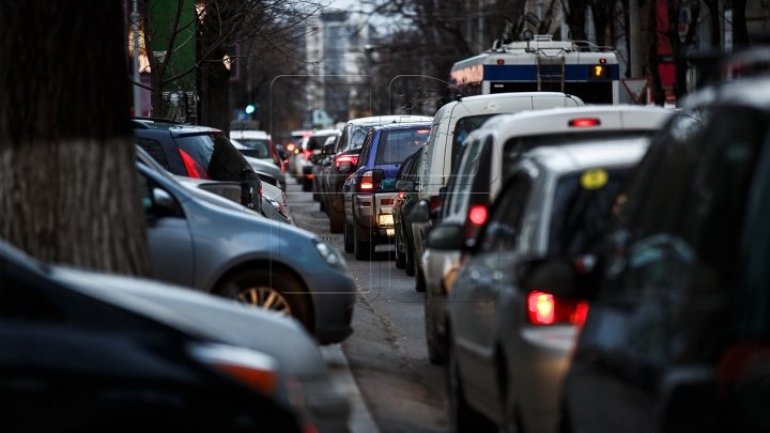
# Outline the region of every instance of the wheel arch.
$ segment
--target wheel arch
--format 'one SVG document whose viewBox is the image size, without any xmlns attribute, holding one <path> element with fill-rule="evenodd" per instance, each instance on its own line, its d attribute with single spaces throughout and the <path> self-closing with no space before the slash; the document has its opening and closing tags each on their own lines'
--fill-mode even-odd
<svg viewBox="0 0 770 433">
<path fill-rule="evenodd" d="M 313 329 L 308 329 L 311 333 L 315 332 L 316 325 L 315 320 L 315 303 L 307 284 L 301 276 L 290 266 L 280 261 L 272 260 L 264 258 L 252 258 L 233 265 L 219 275 L 215 282 L 211 287 L 210 292 L 217 295 L 222 284 L 230 278 L 240 273 L 249 271 L 266 269 L 270 272 L 277 272 L 290 277 L 299 285 L 302 291 L 302 295 L 308 305 L 309 323 Z"/>
</svg>

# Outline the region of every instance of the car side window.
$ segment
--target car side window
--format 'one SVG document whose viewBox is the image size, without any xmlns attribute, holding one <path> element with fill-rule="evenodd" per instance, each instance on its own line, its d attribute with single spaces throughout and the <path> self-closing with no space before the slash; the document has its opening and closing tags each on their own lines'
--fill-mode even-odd
<svg viewBox="0 0 770 433">
<path fill-rule="evenodd" d="M 155 140 L 150 139 L 146 138 L 137 137 L 136 140 L 137 144 L 143 149 L 159 163 L 165 169 L 170 171 L 168 160 L 166 155 L 161 144 Z"/>
<path fill-rule="evenodd" d="M 366 161 L 368 160 L 372 145 L 373 136 L 375 131 L 372 128 L 367 134 L 363 141 L 362 148 L 358 162 L 357 168 L 366 166 Z"/>
<path fill-rule="evenodd" d="M 514 250 L 517 246 L 522 227 L 525 211 L 532 187 L 532 178 L 526 172 L 520 171 L 514 175 L 508 185 L 499 197 L 488 223 L 481 235 L 480 247 L 482 251 L 493 251 Z"/>
</svg>

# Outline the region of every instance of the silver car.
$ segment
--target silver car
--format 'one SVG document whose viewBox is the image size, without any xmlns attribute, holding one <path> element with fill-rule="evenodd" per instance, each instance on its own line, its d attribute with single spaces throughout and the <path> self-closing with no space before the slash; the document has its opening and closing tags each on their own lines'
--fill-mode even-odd
<svg viewBox="0 0 770 433">
<path fill-rule="evenodd" d="M 309 232 L 264 218 L 233 202 L 202 190 L 188 188 L 169 177 L 138 163 L 142 202 L 148 219 L 148 237 L 152 262 L 156 278 L 296 317 L 322 343 L 340 342 L 352 333 L 351 322 L 355 297 L 354 282 L 347 276 L 345 260 L 335 248 Z"/>
<path fill-rule="evenodd" d="M 460 270 L 446 304 L 448 379 L 451 419 L 457 431 L 483 431 L 485 425 L 493 432 L 500 427 L 536 433 L 556 431 L 560 390 L 578 330 L 587 313 L 587 305 L 559 298 L 537 287 L 520 287 L 515 271 L 522 260 L 543 257 L 576 257 L 595 251 L 616 198 L 648 146 L 647 138 L 610 139 L 539 148 L 524 154 L 511 168 L 509 180 L 493 205 L 487 222 L 469 253 L 470 257 Z M 428 239 L 431 248 L 444 249 L 462 246 L 462 226 L 442 224 L 433 230 Z"/>
</svg>

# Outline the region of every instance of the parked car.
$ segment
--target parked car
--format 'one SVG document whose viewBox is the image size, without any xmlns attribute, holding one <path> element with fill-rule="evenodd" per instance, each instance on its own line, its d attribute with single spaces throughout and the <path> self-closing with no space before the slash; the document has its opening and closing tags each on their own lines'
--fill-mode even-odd
<svg viewBox="0 0 770 433">
<path fill-rule="evenodd" d="M 230 141 L 236 149 L 242 153 L 251 167 L 259 176 L 262 181 L 278 187 L 285 191 L 286 189 L 286 182 L 285 173 L 281 170 L 280 166 L 266 160 L 252 157 L 243 152 L 248 149 L 239 141 L 235 139 L 230 139 Z"/>
<path fill-rule="evenodd" d="M 766 409 L 770 404 L 770 337 L 767 262 L 770 243 L 767 221 L 770 212 L 768 144 L 770 119 L 770 81 L 766 77 L 723 83 L 686 98 L 680 111 L 656 137 L 631 184 L 625 190 L 602 248 L 593 257 L 596 266 L 579 269 L 573 265 L 574 256 L 564 255 L 528 265 L 521 278 L 557 295 L 590 302 L 590 310 L 576 347 L 564 387 L 561 429 L 566 432 L 604 432 L 615 431 L 680 432 L 770 431 Z"/>
<path fill-rule="evenodd" d="M 591 140 L 561 146 L 541 147 L 524 154 L 510 169 L 510 179 L 494 206 L 469 259 L 461 269 L 446 302 L 446 335 L 450 408 L 450 421 L 457 432 L 498 431 L 499 428 L 539 433 L 556 431 L 561 385 L 579 326 L 585 318 L 587 305 L 561 299 L 536 286 L 518 284 L 512 271 L 523 258 L 591 253 L 598 246 L 615 199 L 644 153 L 649 142 L 647 138 Z M 466 249 L 462 225 L 439 225 L 431 233 L 428 240 L 431 249 Z"/>
<path fill-rule="evenodd" d="M 425 282 L 419 259 L 424 251 L 424 242 L 430 229 L 439 215 L 445 195 L 445 188 L 458 161 L 457 157 L 467 136 L 493 116 L 499 114 L 558 107 L 573 107 L 583 105 L 582 99 L 567 94 L 552 92 L 518 92 L 464 97 L 444 105 L 436 112 L 427 145 L 426 154 L 422 160 L 418 182 L 418 199 L 426 201 L 432 219 L 413 223 L 414 254 L 416 267 L 415 289 L 419 291 L 425 291 Z"/>
<path fill-rule="evenodd" d="M 673 111 L 658 107 L 622 106 L 602 106 L 598 105 L 569 108 L 556 108 L 495 116 L 487 121 L 481 128 L 472 132 L 464 144 L 464 152 L 452 176 L 451 188 L 447 193 L 439 225 L 452 225 L 460 227 L 464 242 L 469 246 L 473 243 L 480 228 L 486 222 L 489 206 L 496 198 L 501 188 L 502 180 L 509 176 L 510 161 L 523 152 L 537 147 L 559 145 L 595 138 L 610 137 L 649 137 L 659 130 Z M 417 280 L 423 281 L 426 293 L 425 301 L 426 335 L 430 358 L 435 364 L 443 361 L 444 307 L 446 296 L 450 292 L 463 256 L 462 249 L 453 250 L 443 249 L 439 251 L 427 248 L 420 258 L 419 274 Z M 425 215 L 421 222 L 430 221 Z M 422 284 L 416 284 L 418 290 Z"/>
<path fill-rule="evenodd" d="M 147 153 L 144 149 L 137 145 L 135 149 L 137 160 L 157 172 L 174 178 L 182 184 L 194 188 L 199 188 L 226 198 L 236 203 L 241 204 L 244 192 L 248 186 L 237 182 L 223 181 L 217 181 L 174 175 L 169 172 L 155 159 Z M 285 195 L 282 190 L 267 183 L 262 183 L 261 200 L 262 204 L 259 213 L 268 218 L 293 225 L 293 220 L 290 214 Z"/>
<path fill-rule="evenodd" d="M 261 352 L 230 344 L 189 316 L 182 318 L 177 311 L 131 296 L 116 286 L 135 287 L 147 284 L 162 297 L 165 287 L 142 280 L 80 271 L 41 264 L 27 257 L 4 242 L 0 242 L 0 350 L 0 399 L 3 403 L 3 430 L 17 432 L 58 431 L 189 431 L 212 430 L 229 432 L 300 431 L 298 411 L 291 407 L 286 379 L 275 359 Z M 210 325 L 204 303 L 199 307 L 200 319 Z M 214 307 L 234 308 L 226 303 L 210 298 Z M 305 337 L 298 328 L 294 336 Z"/>
<path fill-rule="evenodd" d="M 351 322 L 355 296 L 354 284 L 347 275 L 345 261 L 341 254 L 328 243 L 301 229 L 256 216 L 236 204 L 207 192 L 184 187 L 177 182 L 139 164 L 142 199 L 148 219 L 148 239 L 156 278 L 237 300 L 244 303 L 280 312 L 297 318 L 322 343 L 339 342 L 352 333 Z"/>
<path fill-rule="evenodd" d="M 321 183 L 321 197 L 325 200 L 324 205 L 329 217 L 331 233 L 343 233 L 345 218 L 344 207 L 343 184 L 347 178 L 355 169 L 364 139 L 371 128 L 378 125 L 393 123 L 430 121 L 431 117 L 425 116 L 403 115 L 387 115 L 358 118 L 350 120 L 345 124 L 333 153 L 334 155 L 328 171 L 324 171 Z"/>
<path fill-rule="evenodd" d="M 303 191 L 311 191 L 314 177 L 313 169 L 314 165 L 314 158 L 320 155 L 322 147 L 328 138 L 339 133 L 336 129 L 325 129 L 323 130 L 313 130 L 311 134 L 303 138 L 294 153 L 292 165 L 294 176 L 300 181 Z"/>
<path fill-rule="evenodd" d="M 267 132 L 262 130 L 246 129 L 231 129 L 229 136 L 230 140 L 235 140 L 245 147 L 239 150 L 246 156 L 262 160 L 280 167 L 280 160 L 274 143 L 271 136 Z"/>
<path fill-rule="evenodd" d="M 406 271 L 407 275 L 414 276 L 414 252 L 411 226 L 413 221 L 411 210 L 418 201 L 416 192 L 417 186 L 417 171 L 420 166 L 421 159 L 424 155 L 425 149 L 424 146 L 403 161 L 396 176 L 396 189 L 398 193 L 394 202 L 393 211 L 395 238 L 395 266 Z"/>
<path fill-rule="evenodd" d="M 323 173 L 328 170 L 328 169 L 332 163 L 332 153 L 340 134 L 338 130 L 337 133 L 332 135 L 328 136 L 321 149 L 321 152 L 313 157 L 313 161 L 314 165 L 312 170 L 313 174 L 312 190 L 313 194 L 313 200 L 318 201 L 321 205 L 321 210 L 325 212 L 324 202 L 321 196 L 323 194 L 321 185 Z"/>
<path fill-rule="evenodd" d="M 257 174 L 246 160 L 233 146 L 220 130 L 208 127 L 179 124 L 167 121 L 142 118 L 133 118 L 133 124 L 136 143 L 161 164 L 165 169 L 174 174 L 188 177 L 240 182 L 245 184 L 241 204 L 259 211 L 261 210 L 261 182 Z"/>
<path fill-rule="evenodd" d="M 351 245 L 356 259 L 362 260 L 369 259 L 372 255 L 377 244 L 392 243 L 395 236 L 392 209 L 397 193 L 395 189 L 395 177 L 401 162 L 408 156 L 423 147 L 430 131 L 431 122 L 400 123 L 377 126 L 370 129 L 363 143 L 355 172 L 348 177 L 343 186 L 345 214 L 344 242 L 347 248 Z"/>
</svg>

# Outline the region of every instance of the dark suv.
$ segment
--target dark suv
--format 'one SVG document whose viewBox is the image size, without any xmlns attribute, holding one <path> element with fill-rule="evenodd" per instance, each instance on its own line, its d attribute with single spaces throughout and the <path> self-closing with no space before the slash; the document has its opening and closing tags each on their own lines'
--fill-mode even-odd
<svg viewBox="0 0 770 433">
<path fill-rule="evenodd" d="M 770 289 L 770 224 L 770 97 L 770 79 L 753 78 L 709 88 L 685 100 L 684 107 L 657 136 L 631 184 L 614 207 L 615 218 L 592 270 L 589 261 L 555 260 L 532 265 L 531 271 L 518 270 L 531 287 L 555 288 L 555 293 L 592 301 L 564 387 L 563 431 L 598 432 L 638 431 L 643 432 L 770 432 Z"/>
<path fill-rule="evenodd" d="M 261 201 L 261 181 L 248 162 L 219 129 L 208 127 L 174 123 L 162 120 L 135 118 L 133 121 L 135 142 L 167 170 L 174 174 L 192 178 L 239 182 L 241 186 L 241 204 L 260 212 L 262 208 Z"/>
<path fill-rule="evenodd" d="M 401 163 L 409 156 L 421 148 L 427 140 L 431 126 L 431 122 L 404 123 L 375 126 L 367 133 L 362 146 L 355 172 L 345 182 L 343 188 L 345 221 L 344 226 L 344 241 L 346 251 L 354 252 L 356 259 L 368 259 L 377 244 L 392 243 L 395 235 L 393 215 L 393 205 L 398 194 L 395 189 L 396 176 Z"/>
</svg>

